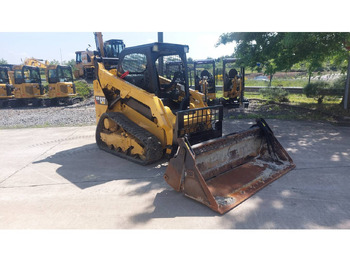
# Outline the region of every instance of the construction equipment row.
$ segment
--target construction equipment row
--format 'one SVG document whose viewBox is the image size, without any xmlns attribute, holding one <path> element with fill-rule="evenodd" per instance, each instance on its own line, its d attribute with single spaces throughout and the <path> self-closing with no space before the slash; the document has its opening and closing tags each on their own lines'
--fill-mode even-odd
<svg viewBox="0 0 350 262">
<path fill-rule="evenodd" d="M 30 59 L 26 59 L 23 65 L 14 65 L 0 66 L 0 107 L 15 107 L 31 105 L 37 107 L 44 105 L 47 106 L 52 106 L 62 104 L 68 105 L 83 100 L 77 94 L 73 78 L 71 66 L 55 65 L 50 65 L 46 62 L 45 64 L 36 59 L 32 58 Z M 40 68 L 45 69 L 45 74 L 48 85 L 48 90 L 45 89 L 42 83 Z"/>
</svg>

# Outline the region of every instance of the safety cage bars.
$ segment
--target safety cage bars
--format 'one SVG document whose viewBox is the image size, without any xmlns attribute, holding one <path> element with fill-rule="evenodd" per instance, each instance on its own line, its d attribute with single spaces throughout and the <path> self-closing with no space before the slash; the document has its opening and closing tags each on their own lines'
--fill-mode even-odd
<svg viewBox="0 0 350 262">
<path fill-rule="evenodd" d="M 222 135 L 223 105 L 217 105 L 219 106 L 214 106 L 196 109 L 185 110 L 177 112 L 176 125 L 175 135 L 179 138 L 186 137 L 192 145 L 203 141 L 223 136 Z"/>
</svg>

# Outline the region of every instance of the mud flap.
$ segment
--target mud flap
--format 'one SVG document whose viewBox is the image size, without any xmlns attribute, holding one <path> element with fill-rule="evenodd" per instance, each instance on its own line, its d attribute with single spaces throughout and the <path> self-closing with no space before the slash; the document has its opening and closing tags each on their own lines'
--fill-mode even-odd
<svg viewBox="0 0 350 262">
<path fill-rule="evenodd" d="M 295 167 L 293 161 L 278 141 L 271 130 L 263 119 L 258 119 L 257 124 L 248 130 L 207 141 L 191 146 L 185 138 L 178 138 L 179 147 L 175 156 L 170 160 L 166 171 L 164 177 L 168 184 L 178 191 L 183 192 L 186 196 L 198 201 L 206 205 L 215 211 L 222 214 L 235 207 L 254 194 Z"/>
</svg>

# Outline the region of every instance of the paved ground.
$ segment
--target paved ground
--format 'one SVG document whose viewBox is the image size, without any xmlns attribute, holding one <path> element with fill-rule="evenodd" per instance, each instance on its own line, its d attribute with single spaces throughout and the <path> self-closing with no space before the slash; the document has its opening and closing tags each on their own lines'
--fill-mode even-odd
<svg viewBox="0 0 350 262">
<path fill-rule="evenodd" d="M 104 228 L 115 229 L 160 229 L 197 228 L 202 229 L 241 228 L 260 229 L 283 228 L 291 229 L 336 228 L 350 229 L 350 128 L 335 126 L 326 123 L 268 120 L 278 139 L 290 154 L 298 167 L 280 178 L 234 209 L 224 215 L 219 215 L 205 206 L 174 191 L 166 184 L 162 176 L 166 168 L 166 161 L 145 167 L 124 160 L 99 150 L 94 141 L 95 126 L 0 130 L 0 229 L 53 229 L 57 228 L 100 229 Z M 225 132 L 248 128 L 253 122 L 246 120 L 234 121 L 225 119 Z"/>
</svg>

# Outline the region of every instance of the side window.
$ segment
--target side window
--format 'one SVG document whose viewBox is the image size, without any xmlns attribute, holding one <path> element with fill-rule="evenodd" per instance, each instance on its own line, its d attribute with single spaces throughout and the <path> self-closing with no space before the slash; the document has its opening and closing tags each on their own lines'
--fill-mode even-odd
<svg viewBox="0 0 350 262">
<path fill-rule="evenodd" d="M 23 73 L 24 81 L 25 83 L 29 83 L 31 82 L 30 77 L 30 70 L 28 68 L 24 68 Z"/>
<path fill-rule="evenodd" d="M 149 73 L 147 70 L 147 59 L 146 55 L 139 53 L 135 53 L 133 54 L 129 54 L 124 57 L 121 65 L 122 73 L 128 72 L 128 74 L 124 79 L 129 82 L 149 92 L 153 92 L 150 90 L 152 90 L 150 84 Z"/>
<path fill-rule="evenodd" d="M 21 70 L 16 70 L 14 71 L 15 79 L 21 79 L 22 78 L 22 74 Z"/>
<path fill-rule="evenodd" d="M 81 63 L 82 61 L 81 53 L 76 53 L 76 63 Z"/>
<path fill-rule="evenodd" d="M 49 77 L 48 75 L 49 79 L 49 83 L 57 83 L 58 80 L 56 71 L 58 71 L 54 69 L 50 69 L 48 73 Z"/>
<path fill-rule="evenodd" d="M 143 54 L 137 53 L 133 53 L 135 54 L 130 54 L 125 56 L 122 63 L 122 67 L 124 72 L 129 71 L 130 74 L 142 74 L 145 72 L 147 64 L 147 59 L 145 55 Z"/>
</svg>

